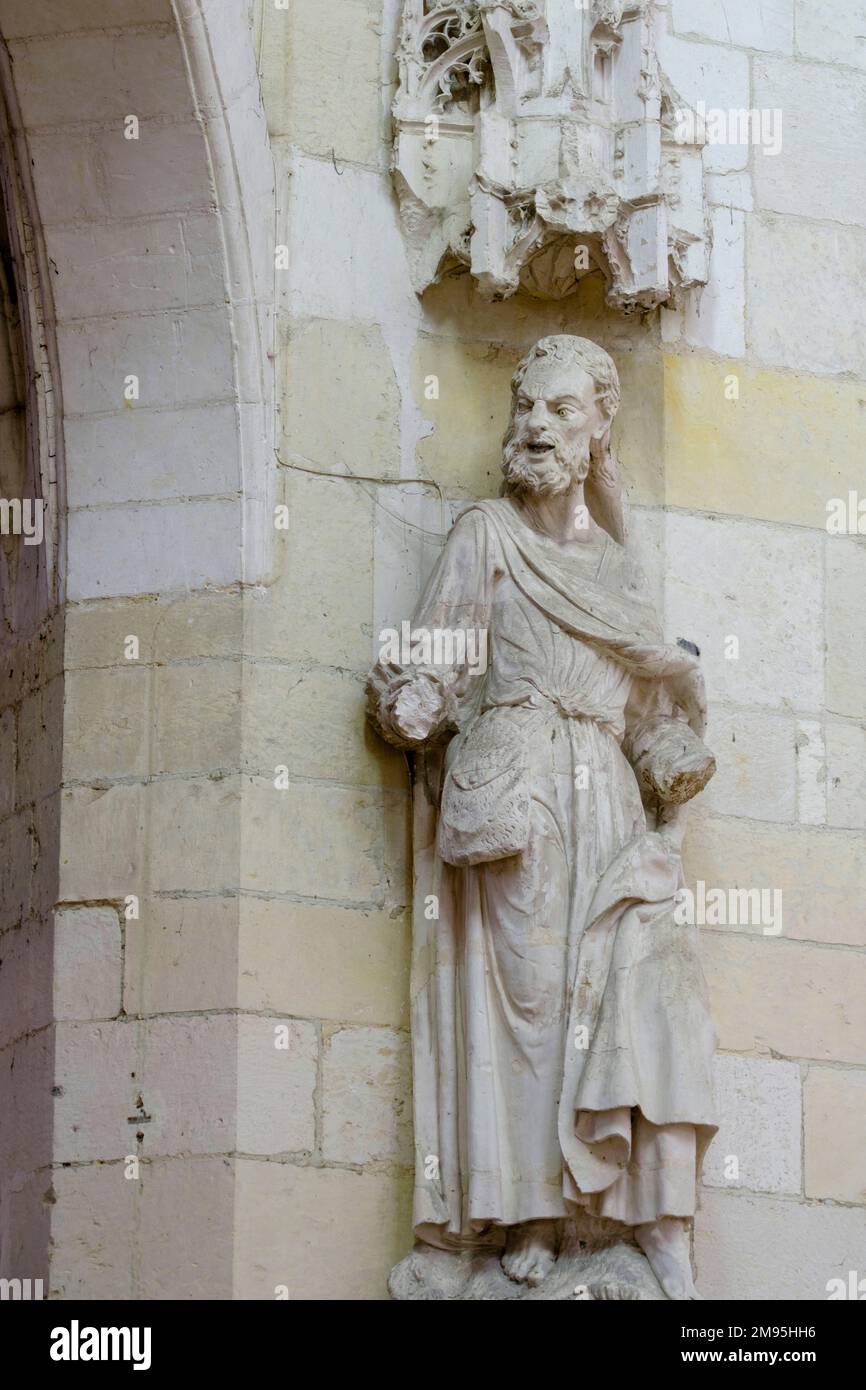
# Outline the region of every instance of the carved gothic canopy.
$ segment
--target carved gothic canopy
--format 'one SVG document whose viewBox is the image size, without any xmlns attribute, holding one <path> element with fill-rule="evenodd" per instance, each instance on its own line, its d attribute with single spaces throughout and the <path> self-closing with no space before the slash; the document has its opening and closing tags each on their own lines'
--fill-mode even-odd
<svg viewBox="0 0 866 1390">
<path fill-rule="evenodd" d="M 485 299 L 505 299 L 521 287 L 537 297 L 559 299 L 573 292 L 583 275 L 597 269 L 606 277 L 608 302 L 621 309 L 652 308 L 707 280 L 710 241 L 704 193 L 701 144 L 680 142 L 675 135 L 676 116 L 684 109 L 660 70 L 654 47 L 651 6 L 619 0 L 405 0 L 399 54 L 399 85 L 394 106 L 396 134 L 394 168 L 414 284 L 418 293 L 447 273 L 467 268 Z"/>
</svg>

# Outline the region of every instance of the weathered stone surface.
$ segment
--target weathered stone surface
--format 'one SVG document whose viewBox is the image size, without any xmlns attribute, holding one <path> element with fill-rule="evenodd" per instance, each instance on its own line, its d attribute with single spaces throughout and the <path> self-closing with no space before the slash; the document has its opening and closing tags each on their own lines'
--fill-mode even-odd
<svg viewBox="0 0 866 1390">
<path fill-rule="evenodd" d="M 761 1195 L 704 1192 L 696 1228 L 695 1250 L 698 1284 L 706 1299 L 735 1300 L 745 1308 L 750 1300 L 827 1300 L 830 1280 L 840 1277 L 847 1286 L 849 1270 L 862 1270 L 862 1253 L 866 1239 L 866 1214 L 846 1208 Z"/>
<path fill-rule="evenodd" d="M 239 1016 L 238 1021 L 238 1093 L 237 1150 L 245 1154 L 272 1155 L 314 1150 L 315 1145 L 315 1114 L 314 1095 L 317 1083 L 318 1038 L 315 1026 L 310 1023 L 278 1018 Z"/>
<path fill-rule="evenodd" d="M 866 729 L 856 724 L 833 723 L 826 725 L 827 766 L 827 820 L 830 825 L 865 831 L 866 827 Z"/>
<path fill-rule="evenodd" d="M 827 543 L 827 710 L 832 715 L 866 721 L 866 643 L 862 639 L 861 609 L 866 588 L 866 543 L 833 536 Z M 847 498 L 847 487 L 832 495 Z"/>
<path fill-rule="evenodd" d="M 856 486 L 849 462 L 866 449 L 866 417 L 862 386 L 856 382 L 832 381 L 806 374 L 764 370 L 732 360 L 712 361 L 699 356 L 665 356 L 665 480 L 669 505 L 685 509 L 715 512 L 796 524 L 823 531 L 827 521 L 827 501 L 833 497 L 847 498 L 848 490 Z M 829 659 L 837 649 L 840 660 L 846 649 L 832 642 Z M 835 556 L 837 564 L 849 543 L 843 540 Z"/>
<path fill-rule="evenodd" d="M 818 59 L 825 63 L 833 63 L 862 68 L 866 67 L 866 7 L 863 0 L 854 0 L 842 7 L 833 6 L 831 10 L 823 4 L 816 5 L 810 0 L 795 0 L 796 12 L 797 51 L 804 56 Z"/>
<path fill-rule="evenodd" d="M 792 52 L 794 23 L 794 0 L 724 0 L 718 5 L 707 5 L 701 0 L 673 0 L 672 12 L 674 28 L 678 34 L 699 36 L 720 43 L 744 48 L 783 52 Z"/>
<path fill-rule="evenodd" d="M 747 334 L 753 354 L 765 365 L 791 368 L 802 373 L 825 374 L 852 373 L 862 380 L 866 375 L 866 306 L 859 297 L 851 297 L 849 285 L 861 282 L 866 274 L 866 230 L 781 217 L 768 213 L 750 218 L 747 230 L 747 251 L 750 283 L 761 286 L 750 294 L 747 305 Z M 792 283 L 799 287 L 796 296 L 789 293 Z"/>
<path fill-rule="evenodd" d="M 809 1068 L 804 1087 L 805 1133 L 805 1194 L 811 1198 L 823 1198 L 846 1203 L 866 1204 L 866 1075 L 863 1071 L 814 1067 Z"/>
<path fill-rule="evenodd" d="M 323 1153 L 326 1161 L 358 1164 L 376 1160 L 387 1160 L 408 1165 L 412 1160 L 412 1139 L 410 1095 L 410 1061 L 407 1035 L 383 1028 L 345 1027 L 336 1031 L 328 1030 L 323 1051 Z"/>
<path fill-rule="evenodd" d="M 54 1008 L 56 1018 L 64 1020 L 109 1019 L 118 1015 L 121 1001 L 122 934 L 118 913 L 109 907 L 84 907 L 77 909 L 71 908 L 56 912 L 54 920 Z"/>
<path fill-rule="evenodd" d="M 126 662 L 124 668 L 116 668 L 69 672 L 65 679 L 65 717 L 63 750 L 64 776 L 69 781 L 118 777 L 140 777 L 148 773 L 150 751 L 149 722 L 153 717 L 151 672 L 140 663 Z"/>
<path fill-rule="evenodd" d="M 390 353 L 379 327 L 349 324 L 339 320 L 319 319 L 294 329 L 288 344 L 284 404 L 285 418 L 293 423 L 286 442 L 287 453 L 306 467 L 323 472 L 343 472 L 388 477 L 400 474 L 400 439 L 393 426 L 400 409 L 398 386 Z"/>
<path fill-rule="evenodd" d="M 734 816 L 740 815 L 759 820 L 791 822 L 796 816 L 795 727 L 791 718 L 747 712 L 736 708 L 711 706 L 709 711 L 707 741 L 713 748 L 717 761 L 717 772 L 700 803 L 704 811 Z"/>
<path fill-rule="evenodd" d="M 862 180 L 841 176 L 866 122 L 866 87 L 861 74 L 843 70 L 828 73 L 826 65 L 761 58 L 754 62 L 752 103 L 755 107 L 782 111 L 782 136 L 780 153 L 771 156 L 758 149 L 753 163 L 756 207 L 776 213 L 819 218 L 838 224 L 866 225 L 866 194 Z M 758 296 L 764 291 L 756 285 Z"/>
<path fill-rule="evenodd" d="M 635 1245 L 616 1241 L 589 1252 L 575 1236 L 561 1252 L 551 1273 L 538 1288 L 516 1283 L 503 1272 L 498 1253 L 456 1255 L 418 1244 L 393 1270 L 389 1279 L 389 1292 L 396 1301 L 492 1300 L 513 1301 L 635 1301 L 664 1300 L 665 1296 L 654 1276 L 646 1259 Z"/>
<path fill-rule="evenodd" d="M 866 1051 L 866 1016 L 860 1004 L 866 987 L 866 956 L 860 953 L 788 941 L 728 934 L 722 929 L 702 931 L 702 950 L 713 1002 L 713 1013 L 721 1049 L 742 1053 L 775 1054 L 782 1058 L 845 1062 L 860 1066 Z"/>
<path fill-rule="evenodd" d="M 322 902 L 314 905 L 246 897 L 242 900 L 238 960 L 239 1008 L 350 1023 L 403 1026 L 407 1023 L 410 939 L 407 915 L 347 908 Z"/>
<path fill-rule="evenodd" d="M 866 922 L 858 904 L 866 890 L 866 868 L 860 835 L 849 832 L 761 823 L 745 818 L 706 816 L 697 808 L 684 841 L 684 864 L 688 883 L 701 879 L 710 887 L 740 887 L 782 891 L 783 936 L 821 943 L 866 946 Z M 740 930 L 761 932 L 759 927 L 743 926 Z"/>
<path fill-rule="evenodd" d="M 680 290 L 706 282 L 708 245 L 701 159 L 702 136 L 690 127 L 657 62 L 655 13 L 642 7 L 607 9 L 602 16 L 567 0 L 547 0 L 546 5 L 460 3 L 452 10 L 405 0 L 397 54 L 398 86 L 394 104 L 395 147 L 393 165 L 413 283 L 419 294 L 457 266 L 468 268 L 485 300 L 507 299 L 522 286 L 538 298 L 561 299 L 573 294 L 583 277 L 601 267 L 612 306 L 653 308 Z"/>
<path fill-rule="evenodd" d="M 410 1236 L 411 1178 L 374 1172 L 239 1159 L 237 1163 L 237 1193 L 234 1233 L 236 1279 L 235 1298 L 307 1300 L 387 1300 L 387 1272 L 405 1249 Z"/>
<path fill-rule="evenodd" d="M 666 519 L 668 564 L 666 626 L 671 637 L 687 636 L 699 646 L 710 692 L 714 697 L 735 703 L 814 711 L 822 706 L 824 682 L 821 594 L 824 538 L 752 522 L 673 514 Z M 737 650 L 727 642 L 731 636 L 739 641 L 737 657 L 725 654 Z"/>
<path fill-rule="evenodd" d="M 801 1099 L 800 1066 L 795 1063 L 723 1055 L 716 1057 L 715 1076 L 716 1097 L 720 1116 L 720 1128 L 704 1163 L 703 1180 L 705 1186 L 730 1189 L 743 1188 L 758 1191 L 799 1194 L 801 1187 Z"/>
<path fill-rule="evenodd" d="M 239 905 L 236 897 L 157 897 L 145 895 L 139 899 L 139 918 L 125 923 L 124 982 L 124 1009 L 130 1015 L 228 1010 L 237 1007 L 238 981 L 238 931 Z"/>
</svg>

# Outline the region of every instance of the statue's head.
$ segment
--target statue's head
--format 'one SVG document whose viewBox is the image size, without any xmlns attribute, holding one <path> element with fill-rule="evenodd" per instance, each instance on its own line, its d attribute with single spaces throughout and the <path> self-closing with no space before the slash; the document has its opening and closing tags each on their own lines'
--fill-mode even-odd
<svg viewBox="0 0 866 1390">
<path fill-rule="evenodd" d="M 582 482 L 589 476 L 595 456 L 606 457 L 610 427 L 621 397 L 617 369 L 608 353 L 587 338 L 559 334 L 541 339 L 521 361 L 512 380 L 512 400 L 510 424 L 503 443 L 504 492 L 515 495 L 548 495 L 566 492 L 575 480 Z"/>
</svg>

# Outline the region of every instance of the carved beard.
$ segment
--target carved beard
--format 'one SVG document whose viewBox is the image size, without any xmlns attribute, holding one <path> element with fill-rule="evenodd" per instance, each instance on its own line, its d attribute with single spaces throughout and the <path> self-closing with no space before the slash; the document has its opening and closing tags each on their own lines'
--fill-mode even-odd
<svg viewBox="0 0 866 1390">
<path fill-rule="evenodd" d="M 567 492 L 572 483 L 581 479 L 581 468 L 586 459 L 561 442 L 557 443 L 552 451 L 542 459 L 534 460 L 526 455 L 526 441 L 507 436 L 503 446 L 502 468 L 505 480 L 505 491 L 512 496 L 557 496 Z"/>
</svg>

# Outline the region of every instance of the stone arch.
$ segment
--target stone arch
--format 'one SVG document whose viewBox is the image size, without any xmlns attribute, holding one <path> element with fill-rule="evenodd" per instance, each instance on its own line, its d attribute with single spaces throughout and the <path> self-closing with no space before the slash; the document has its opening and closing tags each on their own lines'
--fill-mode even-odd
<svg viewBox="0 0 866 1390">
<path fill-rule="evenodd" d="M 101 616 L 116 604 L 123 634 L 130 602 L 144 618 L 162 601 L 194 594 L 234 597 L 240 614 L 244 589 L 267 576 L 272 528 L 274 390 L 272 378 L 274 174 L 251 40 L 238 42 L 238 4 L 231 0 L 0 0 L 0 93 L 6 118 L 2 165 L 20 295 L 28 388 L 30 481 L 47 500 L 47 542 L 30 585 L 42 625 L 0 693 L 0 720 L 10 724 L 14 794 L 0 821 L 0 857 L 6 855 L 10 910 L 1 919 L 5 1021 L 0 1039 L 0 1099 L 16 1138 L 0 1152 L 0 1276 L 45 1277 L 63 1195 L 57 1191 L 57 1166 L 65 1161 L 63 1131 L 87 1127 L 64 1118 L 63 1070 L 84 1019 L 108 1019 L 94 1029 L 127 1077 L 136 1071 L 134 1030 L 127 1025 L 121 906 L 126 892 L 143 894 L 152 837 L 152 807 L 144 795 L 153 767 L 142 763 L 141 787 L 93 787 L 94 774 L 67 759 L 68 730 L 87 722 L 86 687 L 69 669 L 83 664 L 71 634 L 111 627 Z M 89 939 L 102 974 L 96 1002 L 77 986 L 76 954 Z M 95 672 L 121 660 L 114 632 L 108 645 L 86 657 Z M 129 1136 L 118 1131 L 119 1152 L 93 1150 L 94 1161 L 123 1155 Z M 103 1068 L 105 1053 L 80 1065 Z"/>
</svg>

